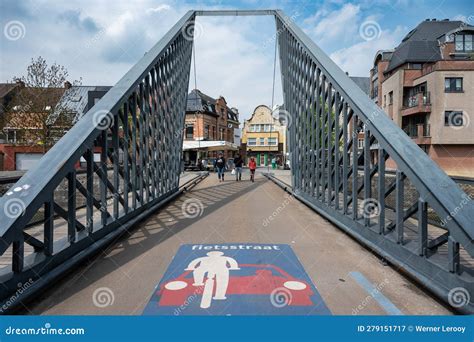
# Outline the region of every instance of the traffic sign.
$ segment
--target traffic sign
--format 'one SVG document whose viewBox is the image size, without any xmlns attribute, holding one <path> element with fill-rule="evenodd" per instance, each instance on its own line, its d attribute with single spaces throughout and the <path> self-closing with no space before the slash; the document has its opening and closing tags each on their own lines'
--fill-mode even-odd
<svg viewBox="0 0 474 342">
<path fill-rule="evenodd" d="M 187 244 L 180 247 L 160 282 L 155 289 L 151 298 L 143 313 L 145 315 L 290 315 L 310 315 L 331 314 L 327 307 L 290 246 L 285 244 L 265 244 L 235 243 L 233 244 Z"/>
</svg>

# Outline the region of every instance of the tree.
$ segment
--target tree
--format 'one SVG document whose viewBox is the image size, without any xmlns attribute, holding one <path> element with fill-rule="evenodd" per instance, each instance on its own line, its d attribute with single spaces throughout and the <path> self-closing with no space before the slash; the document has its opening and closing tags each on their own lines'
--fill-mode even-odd
<svg viewBox="0 0 474 342">
<path fill-rule="evenodd" d="M 36 59 L 31 59 L 30 65 L 28 65 L 26 75 L 14 78 L 14 81 L 20 84 L 20 88 L 11 103 L 7 111 L 6 129 L 15 131 L 16 139 L 28 144 L 44 145 L 45 149 L 53 143 L 51 137 L 51 128 L 48 122 L 48 117 L 55 111 L 62 110 L 57 106 L 66 89 L 65 86 L 69 75 L 66 68 L 56 63 L 49 65 L 45 59 L 40 56 Z M 80 84 L 80 80 L 73 82 L 74 86 Z"/>
</svg>

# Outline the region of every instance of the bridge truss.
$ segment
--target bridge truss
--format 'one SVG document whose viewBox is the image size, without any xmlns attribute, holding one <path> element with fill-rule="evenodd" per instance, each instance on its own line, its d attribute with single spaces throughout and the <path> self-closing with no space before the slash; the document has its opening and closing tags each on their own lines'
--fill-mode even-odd
<svg viewBox="0 0 474 342">
<path fill-rule="evenodd" d="M 253 11 L 189 11 L 170 30 L 41 160 L 35 168 L 27 172 L 0 200 L 0 253 L 8 264 L 0 270 L 0 300 L 6 304 L 14 298 L 27 299 L 120 235 L 178 193 L 185 110 L 191 62 L 195 16 L 248 15 L 270 15 L 275 17 L 284 99 L 283 114 L 288 124 L 292 172 L 292 191 L 295 196 L 349 234 L 421 283 L 452 306 L 454 291 L 462 288 L 472 299 L 474 291 L 474 205 L 471 199 L 374 103 L 358 87 L 291 19 L 279 10 Z M 473 301 L 457 308 L 464 312 L 474 312 Z M 32 283 L 17 296 L 19 284 Z M 78 163 L 85 167 L 85 174 L 77 172 Z M 31 234 L 32 226 L 41 230 L 40 234 Z M 38 215 L 41 223 L 31 224 Z M 359 148 L 358 139 L 363 139 L 363 147 Z"/>
</svg>

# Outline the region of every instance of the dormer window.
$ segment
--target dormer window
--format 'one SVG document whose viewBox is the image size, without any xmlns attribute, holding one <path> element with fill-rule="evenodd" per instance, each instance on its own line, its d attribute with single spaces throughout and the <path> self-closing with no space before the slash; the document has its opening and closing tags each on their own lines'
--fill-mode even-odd
<svg viewBox="0 0 474 342">
<path fill-rule="evenodd" d="M 455 43 L 455 51 L 458 52 L 472 52 L 473 50 L 473 34 L 456 34 L 454 39 Z"/>
</svg>

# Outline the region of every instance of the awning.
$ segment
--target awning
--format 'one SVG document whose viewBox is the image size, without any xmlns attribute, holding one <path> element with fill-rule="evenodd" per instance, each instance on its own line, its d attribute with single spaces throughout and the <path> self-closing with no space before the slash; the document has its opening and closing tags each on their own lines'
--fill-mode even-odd
<svg viewBox="0 0 474 342">
<path fill-rule="evenodd" d="M 197 150 L 210 151 L 233 150 L 238 150 L 239 148 L 237 145 L 226 141 L 186 141 L 186 139 L 183 143 L 183 150 Z"/>
</svg>

